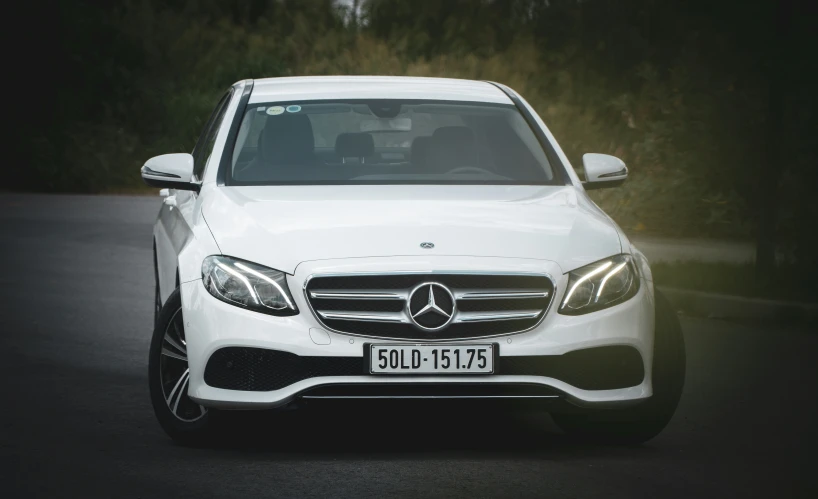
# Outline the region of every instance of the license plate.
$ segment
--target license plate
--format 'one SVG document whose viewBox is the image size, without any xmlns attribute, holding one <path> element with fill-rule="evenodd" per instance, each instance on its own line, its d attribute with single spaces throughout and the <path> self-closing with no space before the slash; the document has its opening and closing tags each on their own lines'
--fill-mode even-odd
<svg viewBox="0 0 818 499">
<path fill-rule="evenodd" d="M 375 374 L 489 374 L 493 372 L 494 344 L 464 345 L 445 345 L 441 344 L 427 345 L 404 345 L 374 344 L 370 347 L 370 373 Z"/>
</svg>

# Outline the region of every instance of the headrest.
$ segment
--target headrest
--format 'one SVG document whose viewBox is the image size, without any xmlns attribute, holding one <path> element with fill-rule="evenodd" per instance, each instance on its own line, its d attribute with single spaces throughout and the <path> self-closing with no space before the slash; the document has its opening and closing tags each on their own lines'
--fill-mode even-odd
<svg viewBox="0 0 818 499">
<path fill-rule="evenodd" d="M 370 156 L 375 152 L 373 136 L 367 133 L 340 133 L 336 139 L 335 148 L 335 153 L 344 158 L 352 157 L 356 157 L 360 158 Z"/>
<path fill-rule="evenodd" d="M 341 133 L 335 140 L 335 153 L 344 158 L 363 158 L 371 155 L 375 153 L 375 141 L 369 133 Z"/>
<path fill-rule="evenodd" d="M 447 126 L 436 129 L 432 136 L 432 151 L 431 158 L 434 165 L 446 168 L 454 168 L 464 166 L 477 166 L 477 156 L 476 143 L 474 134 L 470 128 L 463 126 Z"/>
<path fill-rule="evenodd" d="M 416 166 L 424 166 L 428 164 L 432 146 L 432 136 L 420 136 L 415 138 L 412 142 L 410 151 L 412 164 Z"/>
<path fill-rule="evenodd" d="M 259 135 L 258 158 L 270 164 L 308 164 L 314 160 L 314 139 L 312 126 L 306 114 L 284 114 L 276 116 L 268 116 L 263 132 Z"/>
</svg>

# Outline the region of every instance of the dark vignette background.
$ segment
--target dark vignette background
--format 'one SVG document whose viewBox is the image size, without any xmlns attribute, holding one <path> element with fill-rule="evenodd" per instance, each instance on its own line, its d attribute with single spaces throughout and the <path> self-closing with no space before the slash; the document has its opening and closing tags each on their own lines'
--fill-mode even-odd
<svg viewBox="0 0 818 499">
<path fill-rule="evenodd" d="M 9 133 L 5 134 L 6 167 L 0 179 L 2 222 L 2 350 L 9 356 L 2 366 L 2 476 L 11 496 L 220 496 L 244 493 L 311 496 L 430 495 L 623 496 L 810 496 L 815 493 L 816 350 L 814 325 L 738 324 L 683 318 L 691 357 L 687 392 L 674 425 L 657 441 L 638 451 L 575 446 L 512 417 L 499 420 L 513 430 L 479 445 L 469 441 L 467 428 L 453 437 L 432 427 L 406 431 L 390 444 L 367 445 L 354 436 L 325 441 L 248 437 L 225 449 L 191 451 L 170 445 L 153 421 L 147 401 L 144 366 L 152 293 L 149 233 L 156 202 L 130 194 L 156 194 L 141 184 L 137 169 L 151 155 L 189 150 L 222 89 L 242 78 L 316 74 L 398 74 L 486 79 L 504 82 L 521 92 L 545 119 L 578 169 L 582 152 L 613 153 L 625 159 L 633 175 L 622 189 L 593 193 L 595 200 L 631 234 L 749 241 L 758 249 L 754 287 L 780 286 L 788 298 L 815 301 L 818 272 L 816 96 L 818 69 L 815 2 L 804 0 L 617 0 L 329 1 L 259 0 L 40 1 L 6 6 L 3 39 Z M 125 194 L 99 197 L 31 196 L 26 193 Z M 303 430 L 323 423 L 318 416 L 288 422 Z M 421 444 L 429 433 L 451 444 Z M 458 415 L 440 415 L 450 425 L 463 425 Z M 353 428 L 357 418 L 341 415 L 340 423 Z M 528 483 L 508 485 L 508 475 Z M 442 468 L 458 480 L 441 478 Z"/>
</svg>

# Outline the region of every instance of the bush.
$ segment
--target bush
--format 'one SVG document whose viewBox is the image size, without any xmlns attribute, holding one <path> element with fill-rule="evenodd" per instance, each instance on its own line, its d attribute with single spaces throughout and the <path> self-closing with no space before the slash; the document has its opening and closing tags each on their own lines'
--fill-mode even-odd
<svg viewBox="0 0 818 499">
<path fill-rule="evenodd" d="M 593 192 L 592 197 L 627 230 L 680 235 L 748 236 L 753 231 L 753 180 L 763 164 L 767 94 L 763 61 L 770 34 L 764 25 L 767 6 L 741 3 L 741 16 L 722 4 L 688 10 L 686 2 L 637 0 L 583 2 L 527 0 L 422 1 L 418 0 L 363 1 L 360 19 L 331 0 L 255 0 L 251 2 L 203 0 L 145 0 L 95 6 L 79 3 L 65 9 L 66 22 L 82 26 L 64 40 L 75 67 L 57 112 L 57 124 L 32 139 L 34 184 L 41 190 L 91 192 L 139 188 L 138 166 L 151 155 L 190 150 L 220 93 L 238 79 L 298 75 L 357 74 L 439 76 L 500 81 L 518 90 L 540 112 L 577 170 L 586 151 L 619 155 L 630 167 L 631 176 L 622 189 Z M 791 252 L 809 256 L 818 243 L 802 238 L 799 215 L 815 208 L 788 197 L 782 208 L 782 233 L 791 239 Z M 807 187 L 798 180 L 814 157 L 812 150 L 793 166 L 782 187 L 800 192 Z M 811 87 L 803 86 L 801 97 L 814 99 Z M 103 81 L 104 85 L 89 87 L 87 81 Z"/>
</svg>

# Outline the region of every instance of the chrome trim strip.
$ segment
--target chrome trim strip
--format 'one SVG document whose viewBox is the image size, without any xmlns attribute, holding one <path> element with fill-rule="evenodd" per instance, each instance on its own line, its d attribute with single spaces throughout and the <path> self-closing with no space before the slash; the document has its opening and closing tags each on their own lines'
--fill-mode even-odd
<svg viewBox="0 0 818 499">
<path fill-rule="evenodd" d="M 333 291 L 319 290 L 317 291 L 310 291 L 309 293 L 312 298 L 321 299 L 349 299 L 354 300 L 358 299 L 363 300 L 407 300 L 407 293 L 379 292 L 381 291 L 365 292 L 343 291 Z"/>
<path fill-rule="evenodd" d="M 492 271 L 432 270 L 407 270 L 405 271 L 366 271 L 343 273 L 345 272 L 334 272 L 328 273 L 310 274 L 305 281 L 304 285 L 305 289 L 307 284 L 312 278 L 323 277 L 342 277 L 382 275 L 380 276 L 399 275 L 424 274 L 435 275 L 490 275 L 494 276 L 498 275 L 507 276 L 540 276 L 549 278 L 553 281 L 553 276 L 546 272 L 514 271 Z"/>
<path fill-rule="evenodd" d="M 301 395 L 300 398 L 307 399 L 533 399 L 560 398 L 559 395 L 469 395 L 441 396 L 435 395 L 410 395 L 404 396 L 394 395 L 372 396 L 360 395 L 362 396 L 329 396 Z"/>
<path fill-rule="evenodd" d="M 494 299 L 516 299 L 539 298 L 545 298 L 549 296 L 549 292 L 517 291 L 511 291 L 507 292 L 499 291 L 491 291 L 487 292 L 483 291 L 457 291 L 455 295 L 456 300 L 471 300 Z"/>
<path fill-rule="evenodd" d="M 527 311 L 507 312 L 459 312 L 453 321 L 457 323 L 478 322 L 488 322 L 509 320 L 532 319 L 538 316 L 541 312 L 541 310 L 525 310 Z"/>
<path fill-rule="evenodd" d="M 151 176 L 163 178 L 178 179 L 182 179 L 179 175 L 163 172 L 158 171 L 154 170 L 147 166 L 143 166 L 140 172 L 144 175 L 146 174 Z"/>
<path fill-rule="evenodd" d="M 597 178 L 605 178 L 618 177 L 625 176 L 628 174 L 628 170 L 626 167 L 616 172 L 611 172 L 604 174 L 599 175 Z"/>
<path fill-rule="evenodd" d="M 302 291 L 306 302 L 317 321 L 319 326 L 327 330 L 341 335 L 409 343 L 418 342 L 418 338 L 400 338 L 366 335 L 341 331 L 331 328 L 324 324 L 317 312 L 313 307 L 307 292 L 308 283 L 315 277 L 337 277 L 383 275 L 433 274 L 448 275 L 486 275 L 539 276 L 548 278 L 552 283 L 553 298 L 549 302 L 548 306 L 541 314 L 537 323 L 526 329 L 518 331 L 498 334 L 437 340 L 433 339 L 424 339 L 423 341 L 428 343 L 443 342 L 447 341 L 452 342 L 508 336 L 528 332 L 540 326 L 552 308 L 558 293 L 557 283 L 551 274 L 544 272 L 510 271 L 464 271 L 452 270 L 448 271 L 440 270 L 421 270 L 417 271 L 368 271 L 344 273 L 321 273 L 308 275 L 302 286 Z"/>
<path fill-rule="evenodd" d="M 410 322 L 401 312 L 370 312 L 362 313 L 338 311 L 317 311 L 318 315 L 325 319 L 334 320 L 344 320 L 368 322 L 406 323 Z"/>
</svg>

